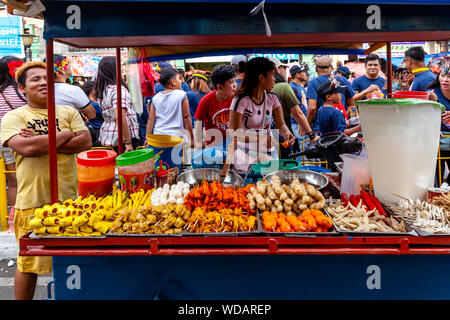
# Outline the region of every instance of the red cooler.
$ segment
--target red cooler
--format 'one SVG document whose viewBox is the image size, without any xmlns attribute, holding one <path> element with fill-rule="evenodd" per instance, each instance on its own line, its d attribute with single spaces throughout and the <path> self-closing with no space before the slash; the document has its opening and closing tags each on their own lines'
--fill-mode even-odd
<svg viewBox="0 0 450 320">
<path fill-rule="evenodd" d="M 95 195 L 97 197 L 102 197 L 108 195 L 112 191 L 115 175 L 115 168 L 116 164 L 115 160 L 117 155 L 113 150 L 88 150 L 78 154 L 77 158 L 78 176 L 78 195 L 84 197 L 91 195 Z"/>
</svg>

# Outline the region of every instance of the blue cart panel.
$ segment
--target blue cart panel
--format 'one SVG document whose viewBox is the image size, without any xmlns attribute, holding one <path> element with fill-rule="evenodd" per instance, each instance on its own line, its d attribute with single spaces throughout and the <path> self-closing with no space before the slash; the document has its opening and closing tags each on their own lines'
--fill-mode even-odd
<svg viewBox="0 0 450 320">
<path fill-rule="evenodd" d="M 252 299 L 260 300 L 295 299 L 356 299 L 361 300 L 382 299 L 386 300 L 395 299 L 450 299 L 450 276 L 448 272 L 450 265 L 450 256 L 446 255 L 293 255 L 201 255 L 199 256 L 81 256 L 59 256 L 53 258 L 55 286 L 54 290 L 56 299 L 189 299 L 231 300 Z"/>
</svg>

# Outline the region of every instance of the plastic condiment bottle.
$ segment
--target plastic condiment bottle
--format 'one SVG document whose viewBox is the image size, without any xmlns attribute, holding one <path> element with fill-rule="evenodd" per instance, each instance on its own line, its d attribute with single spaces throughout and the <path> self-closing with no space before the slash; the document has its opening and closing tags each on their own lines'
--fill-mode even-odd
<svg viewBox="0 0 450 320">
<path fill-rule="evenodd" d="M 169 171 L 167 170 L 165 166 L 162 165 L 162 161 L 160 161 L 159 169 L 156 172 L 156 179 L 157 187 L 163 187 L 166 183 L 167 185 L 168 175 Z"/>
</svg>

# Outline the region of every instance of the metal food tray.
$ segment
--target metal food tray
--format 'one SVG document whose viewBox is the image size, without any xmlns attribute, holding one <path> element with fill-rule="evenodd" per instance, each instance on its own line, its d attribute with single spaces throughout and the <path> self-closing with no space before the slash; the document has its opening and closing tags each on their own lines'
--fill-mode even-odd
<svg viewBox="0 0 450 320">
<path fill-rule="evenodd" d="M 212 233 L 192 233 L 185 230 L 183 230 L 184 235 L 187 236 L 197 236 L 214 237 L 229 236 L 233 237 L 242 236 L 254 236 L 262 234 L 263 230 L 262 229 L 262 224 L 259 216 L 256 213 L 257 223 L 257 229 L 254 231 L 249 231 L 229 232 L 224 232 L 220 233 L 216 232 Z"/>
<path fill-rule="evenodd" d="M 107 236 L 122 237 L 180 237 L 183 235 L 184 231 L 183 229 L 183 232 L 175 234 L 161 234 L 145 233 L 141 234 L 131 233 L 121 233 L 123 234 L 115 233 L 109 233 L 111 232 L 106 233 Z"/>
<path fill-rule="evenodd" d="M 423 231 L 415 227 L 412 228 L 417 232 L 417 234 L 420 236 L 450 236 L 450 234 L 448 233 L 431 233 Z"/>
<path fill-rule="evenodd" d="M 328 216 L 332 219 L 333 223 L 333 225 L 336 231 L 343 234 L 347 236 L 403 236 L 416 236 L 418 235 L 415 229 L 410 226 L 406 221 L 403 221 L 407 232 L 391 232 L 357 231 L 341 230 L 335 223 L 333 217 L 328 212 L 328 207 L 329 201 L 327 201 L 327 205 L 324 209 Z M 383 207 L 384 209 L 388 215 L 392 215 L 392 213 L 389 209 L 384 206 Z M 400 220 L 394 217 L 398 222 Z"/>
<path fill-rule="evenodd" d="M 95 236 L 66 236 L 60 235 L 62 236 L 50 235 L 39 235 L 32 232 L 30 235 L 30 239 L 103 239 L 107 237 L 107 235 Z"/>
<path fill-rule="evenodd" d="M 415 235 L 422 236 L 450 236 L 450 233 L 432 233 L 424 231 L 423 231 L 412 225 L 411 225 L 405 221 L 407 220 L 402 219 L 405 224 L 405 226 L 407 225 L 411 227 L 417 234 Z M 384 209 L 388 211 L 391 213 L 392 213 L 391 209 L 387 208 Z M 399 218 L 396 219 L 399 220 Z"/>
<path fill-rule="evenodd" d="M 329 179 L 325 175 L 321 173 L 309 170 L 297 169 L 292 169 L 288 170 L 281 170 L 273 172 L 264 176 L 265 180 L 270 183 L 274 176 L 279 176 L 281 183 L 290 183 L 293 179 L 297 178 L 301 183 L 305 182 L 311 185 L 315 188 L 320 191 L 326 187 L 329 183 Z"/>
<path fill-rule="evenodd" d="M 258 220 L 260 221 L 261 225 L 262 233 L 266 235 L 276 236 L 297 237 L 312 237 L 331 236 L 335 236 L 339 235 L 339 233 L 336 228 L 333 221 L 333 226 L 334 230 L 333 231 L 325 232 L 295 232 L 297 231 L 291 232 L 281 232 L 267 231 L 263 229 L 262 228 L 262 218 L 260 213 L 258 209 L 257 213 L 258 215 Z M 321 210 L 322 212 L 332 219 L 328 214 L 328 213 L 323 210 Z"/>
<path fill-rule="evenodd" d="M 106 235 L 110 236 L 123 237 L 131 236 L 132 237 L 146 237 L 150 236 L 161 237 L 170 237 L 193 236 L 248 236 L 253 236 L 262 233 L 262 228 L 261 221 L 257 215 L 257 230 L 253 231 L 226 232 L 218 233 L 192 233 L 187 231 L 183 229 L 182 233 L 172 234 L 141 234 L 125 233 L 121 234 L 108 232 Z"/>
<path fill-rule="evenodd" d="M 244 180 L 241 176 L 231 169 L 227 171 L 225 179 L 222 179 L 221 174 L 222 169 L 212 168 L 199 168 L 195 169 L 192 169 L 179 174 L 176 180 L 178 182 L 182 181 L 182 182 L 190 184 L 192 186 L 197 184 L 201 184 L 204 179 L 209 182 L 216 181 L 221 181 L 224 186 L 244 186 Z"/>
</svg>

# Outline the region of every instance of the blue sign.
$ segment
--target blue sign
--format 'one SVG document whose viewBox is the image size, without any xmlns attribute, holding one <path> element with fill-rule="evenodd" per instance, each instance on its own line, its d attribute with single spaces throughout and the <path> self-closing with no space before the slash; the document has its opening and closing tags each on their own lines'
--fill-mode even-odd
<svg viewBox="0 0 450 320">
<path fill-rule="evenodd" d="M 7 56 L 9 55 L 21 57 L 24 55 L 23 50 L 22 42 L 20 36 L 22 28 L 22 17 L 0 17 L 0 56 Z"/>
<path fill-rule="evenodd" d="M 299 59 L 299 55 L 297 54 L 278 54 L 274 53 L 270 54 L 261 54 L 257 53 L 254 57 L 276 58 L 279 60 L 297 60 Z"/>
</svg>

